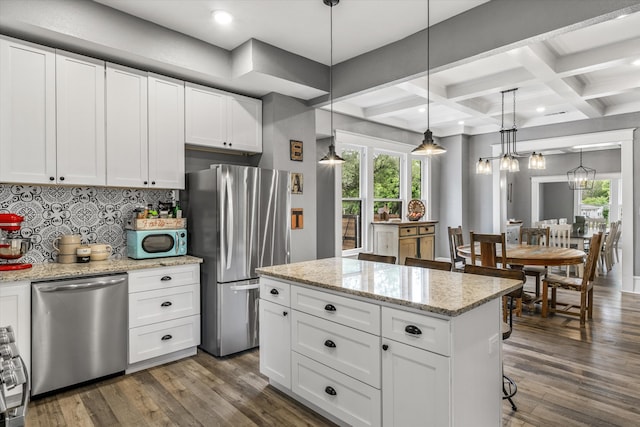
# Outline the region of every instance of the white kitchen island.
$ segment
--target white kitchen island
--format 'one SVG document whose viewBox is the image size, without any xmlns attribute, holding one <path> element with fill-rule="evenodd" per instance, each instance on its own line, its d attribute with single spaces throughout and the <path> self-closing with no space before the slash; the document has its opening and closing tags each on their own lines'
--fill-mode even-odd
<svg viewBox="0 0 640 427">
<path fill-rule="evenodd" d="M 519 281 L 340 258 L 331 258 L 284 265 L 261 268 L 260 333 L 260 369 L 272 385 L 339 424 L 358 426 L 500 426 L 502 413 L 501 296 L 522 286 Z"/>
</svg>

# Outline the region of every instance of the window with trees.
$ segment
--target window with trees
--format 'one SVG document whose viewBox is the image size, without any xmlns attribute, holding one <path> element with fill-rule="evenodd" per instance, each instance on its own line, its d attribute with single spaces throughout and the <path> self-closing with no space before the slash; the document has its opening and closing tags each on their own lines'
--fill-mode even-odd
<svg viewBox="0 0 640 427">
<path fill-rule="evenodd" d="M 589 190 L 581 190 L 580 201 L 580 209 L 581 215 L 590 218 L 604 218 L 608 220 L 609 216 L 611 195 L 610 180 L 595 180 L 594 183 L 593 188 Z"/>
<path fill-rule="evenodd" d="M 359 249 L 362 244 L 362 207 L 361 168 L 362 150 L 357 148 L 342 150 L 341 156 L 345 161 L 342 166 L 342 250 Z"/>
<path fill-rule="evenodd" d="M 401 196 L 400 192 L 401 170 L 400 156 L 378 152 L 374 154 L 373 165 L 373 214 L 374 220 L 384 220 L 392 218 L 400 218 L 403 213 Z"/>
</svg>

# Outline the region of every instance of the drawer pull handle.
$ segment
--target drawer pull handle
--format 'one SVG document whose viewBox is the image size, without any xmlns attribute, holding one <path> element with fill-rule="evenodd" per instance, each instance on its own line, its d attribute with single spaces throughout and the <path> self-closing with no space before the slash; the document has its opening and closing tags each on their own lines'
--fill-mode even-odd
<svg viewBox="0 0 640 427">
<path fill-rule="evenodd" d="M 170 276 L 164 276 L 159 280 L 164 281 L 168 281 L 172 280 L 172 277 Z"/>
<path fill-rule="evenodd" d="M 413 335 L 421 335 L 422 333 L 420 329 L 416 326 L 412 325 L 409 325 L 405 327 L 405 332 L 406 332 Z"/>
<path fill-rule="evenodd" d="M 330 395 L 332 396 L 336 396 L 337 394 L 336 390 L 332 387 L 331 386 L 327 386 L 325 389 L 325 392 Z"/>
<path fill-rule="evenodd" d="M 166 341 L 172 339 L 172 335 L 168 334 L 166 335 L 164 335 L 161 339 L 162 341 Z"/>
<path fill-rule="evenodd" d="M 162 303 L 161 306 L 162 307 L 168 307 L 172 305 L 172 302 L 168 301 L 166 301 Z"/>
<path fill-rule="evenodd" d="M 382 347 L 383 350 L 386 351 L 388 350 L 389 346 L 387 344 L 383 344 Z"/>
<path fill-rule="evenodd" d="M 336 348 L 336 344 L 331 340 L 326 340 L 324 343 L 325 346 L 331 348 Z"/>
<path fill-rule="evenodd" d="M 324 308 L 325 310 L 330 312 L 334 312 L 336 311 L 336 307 L 335 306 L 331 304 L 326 304 Z"/>
<path fill-rule="evenodd" d="M 283 316 L 287 317 L 286 316 L 288 315 L 288 312 L 287 311 L 283 311 Z"/>
<path fill-rule="evenodd" d="M 279 295 L 279 293 L 277 289 L 273 288 L 272 290 L 271 288 L 270 294 L 275 295 Z"/>
</svg>

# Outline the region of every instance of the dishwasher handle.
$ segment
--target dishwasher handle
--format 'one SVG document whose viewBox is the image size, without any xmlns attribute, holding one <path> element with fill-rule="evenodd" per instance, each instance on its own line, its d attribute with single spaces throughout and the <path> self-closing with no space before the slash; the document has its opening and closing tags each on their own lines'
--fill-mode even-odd
<svg viewBox="0 0 640 427">
<path fill-rule="evenodd" d="M 71 284 L 66 284 L 55 286 L 48 286 L 39 288 L 39 292 L 58 292 L 78 290 L 89 289 L 97 289 L 117 285 L 126 281 L 128 279 L 125 277 L 115 279 L 91 281 L 83 283 Z"/>
</svg>

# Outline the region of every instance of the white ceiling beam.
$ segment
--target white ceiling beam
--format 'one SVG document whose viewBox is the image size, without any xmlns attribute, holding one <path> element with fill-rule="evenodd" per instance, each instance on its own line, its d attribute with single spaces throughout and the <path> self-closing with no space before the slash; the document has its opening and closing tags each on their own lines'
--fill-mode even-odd
<svg viewBox="0 0 640 427">
<path fill-rule="evenodd" d="M 468 115 L 474 118 L 479 118 L 491 123 L 498 125 L 500 124 L 499 120 L 488 114 L 476 104 L 473 103 L 468 100 L 464 102 L 456 102 L 451 100 L 447 97 L 445 88 L 439 85 L 430 84 L 431 94 L 431 101 Z M 426 89 L 412 81 L 398 84 L 397 87 L 411 93 L 427 98 L 429 97 Z"/>
<path fill-rule="evenodd" d="M 364 117 L 367 118 L 382 117 L 390 115 L 396 115 L 401 113 L 406 110 L 414 109 L 420 107 L 425 107 L 428 102 L 428 100 L 420 96 L 411 96 L 395 102 L 392 102 L 378 106 L 364 108 Z"/>
<path fill-rule="evenodd" d="M 449 85 L 446 88 L 448 98 L 453 101 L 458 101 L 492 94 L 518 86 L 529 84 L 535 80 L 533 76 L 525 67 L 503 71 L 476 79 L 461 83 Z"/>
<path fill-rule="evenodd" d="M 627 76 L 623 78 L 612 79 L 605 81 L 590 83 L 584 86 L 582 93 L 582 97 L 585 99 L 592 99 L 615 95 L 634 89 L 640 88 L 640 69 L 634 76 Z"/>
<path fill-rule="evenodd" d="M 586 100 L 581 97 L 579 88 L 572 84 L 571 79 L 563 79 L 555 72 L 556 62 L 556 57 L 547 47 L 540 43 L 523 47 L 508 52 L 544 84 L 559 95 L 564 98 L 587 118 L 594 118 L 601 117 L 604 111 L 602 107 Z"/>
<path fill-rule="evenodd" d="M 557 58 L 555 70 L 560 77 L 564 77 L 596 71 L 621 65 L 640 56 L 640 38 L 636 37 L 631 39 L 594 48 Z"/>
</svg>

